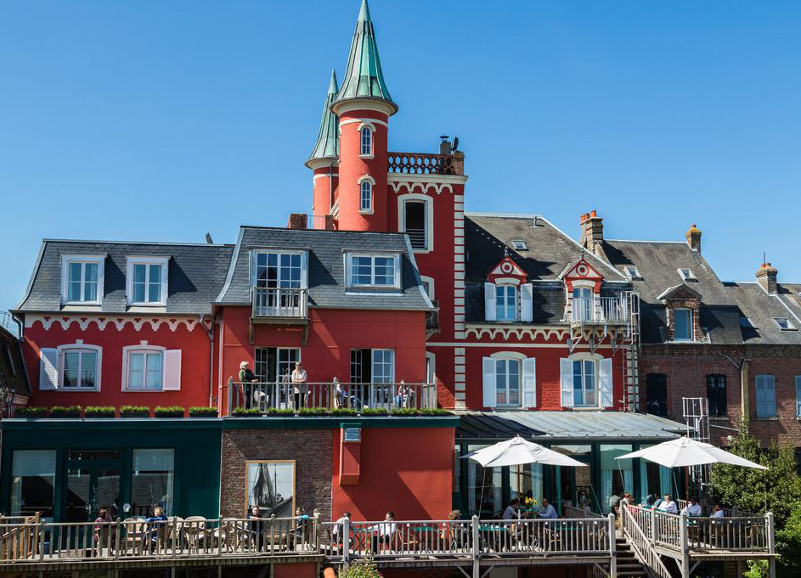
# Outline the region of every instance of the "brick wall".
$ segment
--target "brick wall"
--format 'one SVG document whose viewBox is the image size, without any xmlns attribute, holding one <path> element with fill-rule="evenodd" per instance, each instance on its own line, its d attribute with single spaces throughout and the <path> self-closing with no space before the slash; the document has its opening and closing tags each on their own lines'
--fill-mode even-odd
<svg viewBox="0 0 801 578">
<path fill-rule="evenodd" d="M 259 430 L 255 429 L 238 430 L 224 430 L 222 438 L 221 497 L 220 512 L 223 517 L 242 517 L 245 513 L 245 461 L 250 460 L 295 460 L 295 484 L 296 504 L 303 507 L 310 516 L 315 508 L 320 509 L 322 520 L 330 519 L 331 501 L 333 432 L 326 429 Z"/>
</svg>

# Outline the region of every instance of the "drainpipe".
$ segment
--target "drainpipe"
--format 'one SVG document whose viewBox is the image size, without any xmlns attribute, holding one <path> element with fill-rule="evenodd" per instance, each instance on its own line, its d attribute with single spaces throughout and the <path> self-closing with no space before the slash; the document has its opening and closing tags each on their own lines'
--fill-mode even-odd
<svg viewBox="0 0 801 578">
<path fill-rule="evenodd" d="M 200 322 L 203 326 L 205 330 L 210 343 L 209 356 L 209 407 L 212 407 L 214 389 L 213 366 L 214 331 L 215 319 L 213 315 L 200 315 Z M 208 326 L 206 323 L 208 320 Z"/>
<path fill-rule="evenodd" d="M 740 370 L 741 408 L 741 412 L 743 420 L 748 420 L 750 413 L 749 379 L 750 360 L 743 358 Z"/>
</svg>

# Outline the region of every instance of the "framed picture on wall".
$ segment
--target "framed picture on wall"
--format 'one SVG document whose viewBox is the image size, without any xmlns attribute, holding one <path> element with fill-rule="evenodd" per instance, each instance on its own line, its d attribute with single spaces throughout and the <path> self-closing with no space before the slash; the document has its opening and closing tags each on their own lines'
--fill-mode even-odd
<svg viewBox="0 0 801 578">
<path fill-rule="evenodd" d="M 294 516 L 295 504 L 295 460 L 248 460 L 246 464 L 245 478 L 246 484 L 246 513 L 256 504 L 260 507 L 263 517 L 274 515 L 278 518 L 288 518 Z"/>
</svg>

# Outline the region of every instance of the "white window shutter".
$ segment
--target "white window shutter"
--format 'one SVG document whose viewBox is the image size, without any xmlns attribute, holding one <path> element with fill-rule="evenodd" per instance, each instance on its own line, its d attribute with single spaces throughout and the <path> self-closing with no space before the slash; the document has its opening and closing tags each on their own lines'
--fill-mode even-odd
<svg viewBox="0 0 801 578">
<path fill-rule="evenodd" d="M 601 406 L 606 408 L 614 406 L 613 387 L 613 379 L 612 358 L 603 358 L 599 364 L 599 386 Z"/>
<path fill-rule="evenodd" d="M 496 363 L 495 359 L 488 357 L 483 357 L 483 406 L 493 408 L 497 405 L 496 384 Z"/>
<path fill-rule="evenodd" d="M 533 285 L 530 283 L 521 284 L 520 291 L 520 319 L 524 322 L 529 322 L 533 321 Z"/>
<path fill-rule="evenodd" d="M 396 255 L 394 259 L 394 267 L 395 281 L 395 285 L 399 287 L 403 287 L 401 276 L 401 259 L 402 259 L 401 255 Z"/>
<path fill-rule="evenodd" d="M 304 251 L 301 255 L 301 288 L 308 289 L 308 265 L 309 259 L 308 252 Z"/>
<path fill-rule="evenodd" d="M 488 282 L 484 284 L 485 290 L 485 321 L 496 321 L 496 284 Z"/>
<path fill-rule="evenodd" d="M 562 407 L 573 407 L 574 405 L 573 367 L 573 360 L 566 358 L 560 358 L 560 373 L 561 395 L 561 403 Z"/>
<path fill-rule="evenodd" d="M 53 390 L 57 390 L 59 372 L 58 361 L 59 357 L 57 348 L 40 348 L 40 366 L 39 391 Z"/>
<path fill-rule="evenodd" d="M 164 350 L 163 368 L 163 374 L 162 391 L 179 391 L 181 388 L 181 350 Z"/>
<path fill-rule="evenodd" d="M 522 361 L 523 387 L 523 408 L 532 408 L 536 407 L 536 359 L 532 357 L 531 358 L 527 358 Z"/>
</svg>

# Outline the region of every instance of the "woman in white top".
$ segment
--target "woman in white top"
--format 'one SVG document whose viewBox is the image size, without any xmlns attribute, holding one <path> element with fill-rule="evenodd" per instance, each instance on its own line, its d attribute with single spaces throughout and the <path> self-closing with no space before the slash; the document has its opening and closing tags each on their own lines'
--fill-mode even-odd
<svg viewBox="0 0 801 578">
<path fill-rule="evenodd" d="M 296 411 L 303 408 L 307 391 L 307 374 L 300 362 L 296 362 L 295 368 L 291 374 L 291 382 L 293 390 L 294 408 Z"/>
<path fill-rule="evenodd" d="M 678 509 L 676 503 L 672 499 L 672 497 L 668 494 L 666 494 L 663 501 L 658 505 L 658 510 L 668 513 L 673 514 L 678 514 Z"/>
</svg>

